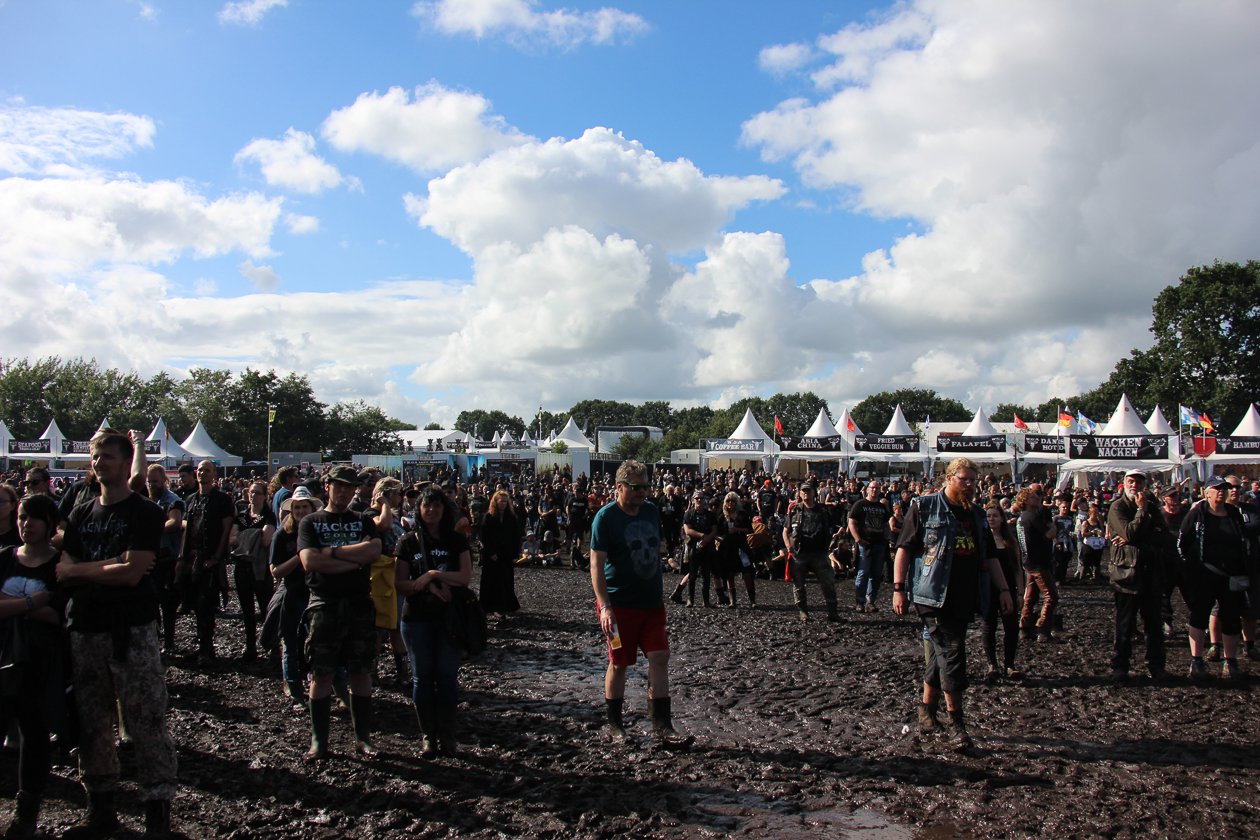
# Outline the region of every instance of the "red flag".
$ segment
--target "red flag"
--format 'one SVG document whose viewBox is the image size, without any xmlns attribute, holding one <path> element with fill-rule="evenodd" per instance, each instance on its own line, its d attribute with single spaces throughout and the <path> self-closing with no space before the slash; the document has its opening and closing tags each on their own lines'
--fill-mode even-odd
<svg viewBox="0 0 1260 840">
<path fill-rule="evenodd" d="M 852 432 L 856 432 L 856 426 L 850 415 L 847 420 L 847 431 Z"/>
<path fill-rule="evenodd" d="M 1201 426 L 1205 433 L 1208 432 L 1214 432 L 1214 426 L 1208 415 L 1205 413 L 1201 413 L 1200 416 Z"/>
<path fill-rule="evenodd" d="M 1014 425 L 1016 429 L 1023 430 L 1027 431 L 1029 427 L 1026 422 L 1019 418 L 1017 414 L 1014 414 Z"/>
<path fill-rule="evenodd" d="M 781 422 L 777 414 L 774 419 L 774 425 L 776 433 L 781 436 L 785 433 Z"/>
</svg>

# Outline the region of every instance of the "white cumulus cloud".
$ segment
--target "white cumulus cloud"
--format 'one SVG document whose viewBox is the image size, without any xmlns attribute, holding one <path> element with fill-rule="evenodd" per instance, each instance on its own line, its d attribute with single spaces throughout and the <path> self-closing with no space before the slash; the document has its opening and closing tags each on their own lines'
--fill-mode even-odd
<svg viewBox="0 0 1260 840">
<path fill-rule="evenodd" d="M 271 265 L 257 265 L 247 259 L 239 265 L 238 269 L 242 275 L 249 279 L 255 288 L 261 291 L 272 291 L 280 285 L 281 279 Z"/>
<path fill-rule="evenodd" d="M 218 13 L 218 18 L 221 23 L 228 24 L 254 26 L 258 25 L 266 14 L 274 8 L 281 8 L 288 5 L 288 0 L 239 0 L 225 4 Z"/>
<path fill-rule="evenodd" d="M 527 139 L 490 110 L 491 103 L 480 95 L 452 90 L 434 82 L 415 88 L 413 99 L 402 87 L 393 87 L 384 93 L 374 92 L 360 94 L 354 103 L 330 114 L 321 128 L 323 138 L 340 151 L 372 153 L 407 166 L 421 173 L 433 173 L 479 159 L 488 154 Z"/>
<path fill-rule="evenodd" d="M 449 34 L 471 35 L 477 38 L 502 36 L 511 43 L 523 46 L 549 46 L 572 48 L 587 43 L 600 45 L 627 41 L 647 31 L 649 27 L 647 21 L 637 14 L 608 7 L 587 11 L 564 9 L 544 10 L 536 0 L 424 0 L 413 5 L 413 14 L 429 22 L 439 31 Z"/>
<path fill-rule="evenodd" d="M 234 159 L 238 162 L 253 161 L 259 165 L 264 179 L 270 185 L 309 194 L 317 193 L 340 185 L 344 180 L 338 169 L 314 153 L 315 141 L 311 135 L 290 127 L 281 140 L 263 139 L 254 139 L 237 153 Z"/>
</svg>

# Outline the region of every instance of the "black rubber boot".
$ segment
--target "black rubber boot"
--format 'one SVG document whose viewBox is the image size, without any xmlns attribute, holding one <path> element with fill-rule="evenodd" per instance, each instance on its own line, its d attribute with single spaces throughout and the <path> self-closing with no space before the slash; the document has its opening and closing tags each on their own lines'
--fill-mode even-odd
<svg viewBox="0 0 1260 840">
<path fill-rule="evenodd" d="M 458 745 L 456 735 L 456 707 L 452 704 L 440 704 L 435 707 L 438 749 L 441 755 L 447 757 L 454 757 L 458 755 Z"/>
<path fill-rule="evenodd" d="M 418 723 L 422 736 L 420 758 L 425 759 L 432 759 L 438 755 L 438 750 L 436 738 L 437 731 L 436 724 L 436 714 L 434 705 L 430 703 L 416 703 L 415 707 Z"/>
<path fill-rule="evenodd" d="M 37 830 L 38 815 L 40 806 L 40 798 L 32 794 L 21 792 L 16 794 L 14 816 L 3 837 L 7 840 L 14 838 L 33 838 Z"/>
<path fill-rule="evenodd" d="M 169 800 L 150 800 L 145 803 L 145 824 L 144 837 L 161 838 L 167 838 L 171 836 L 170 822 L 171 810 L 171 804 Z"/>
<path fill-rule="evenodd" d="M 671 697 L 655 698 L 650 700 L 650 711 L 653 734 L 661 745 L 668 747 L 688 745 L 693 739 L 687 738 L 676 731 L 672 723 L 672 710 Z"/>
<path fill-rule="evenodd" d="M 368 695 L 360 695 L 351 693 L 350 698 L 350 709 L 355 737 L 355 751 L 362 756 L 370 757 L 376 755 L 377 751 L 371 740 L 372 706 L 372 697 Z"/>
<path fill-rule="evenodd" d="M 86 820 L 61 835 L 68 840 L 93 840 L 97 838 L 107 837 L 121 829 L 117 816 L 113 792 L 89 792 L 88 797 L 88 808 Z"/>
<path fill-rule="evenodd" d="M 309 699 L 309 706 L 311 721 L 311 745 L 305 756 L 306 760 L 311 761 L 321 760 L 327 757 L 331 712 L 332 699 L 330 696 L 317 699 Z"/>
</svg>

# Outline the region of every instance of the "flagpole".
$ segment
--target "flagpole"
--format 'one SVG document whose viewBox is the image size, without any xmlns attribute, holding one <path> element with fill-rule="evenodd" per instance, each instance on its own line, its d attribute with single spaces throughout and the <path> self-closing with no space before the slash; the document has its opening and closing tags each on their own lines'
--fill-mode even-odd
<svg viewBox="0 0 1260 840">
<path fill-rule="evenodd" d="M 267 434 L 267 462 L 265 473 L 269 478 L 272 473 L 271 440 L 272 425 L 275 415 L 275 405 L 268 405 L 268 411 Z"/>
</svg>

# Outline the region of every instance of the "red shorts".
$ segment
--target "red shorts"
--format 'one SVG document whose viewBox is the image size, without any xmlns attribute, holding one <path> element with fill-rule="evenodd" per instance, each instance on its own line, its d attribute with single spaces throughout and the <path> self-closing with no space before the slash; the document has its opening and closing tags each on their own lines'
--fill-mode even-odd
<svg viewBox="0 0 1260 840">
<path fill-rule="evenodd" d="M 621 641 L 621 648 L 614 650 L 609 642 L 608 651 L 610 664 L 620 666 L 629 666 L 637 663 L 637 650 L 642 649 L 645 655 L 655 651 L 669 650 L 666 628 L 666 612 L 663 606 L 649 610 L 632 608 L 612 607 Z"/>
</svg>

